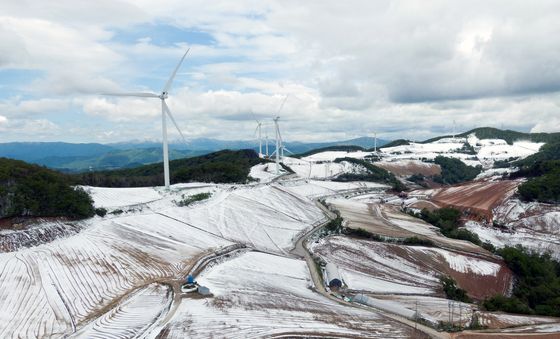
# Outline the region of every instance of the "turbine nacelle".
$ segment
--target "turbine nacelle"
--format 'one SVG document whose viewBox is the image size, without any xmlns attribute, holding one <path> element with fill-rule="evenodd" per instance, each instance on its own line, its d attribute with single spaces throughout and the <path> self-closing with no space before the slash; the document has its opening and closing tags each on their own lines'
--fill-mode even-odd
<svg viewBox="0 0 560 339">
<path fill-rule="evenodd" d="M 164 100 L 168 98 L 168 92 L 162 92 L 159 96 L 160 99 Z"/>
</svg>

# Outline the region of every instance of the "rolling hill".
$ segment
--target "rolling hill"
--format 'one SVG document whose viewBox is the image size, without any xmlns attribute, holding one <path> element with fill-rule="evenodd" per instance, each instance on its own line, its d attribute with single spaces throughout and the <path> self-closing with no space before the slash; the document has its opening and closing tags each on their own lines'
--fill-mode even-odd
<svg viewBox="0 0 560 339">
<path fill-rule="evenodd" d="M 29 162 L 66 172 L 75 172 L 109 170 L 124 168 L 130 168 L 162 161 L 161 148 L 161 142 L 143 141 L 126 142 L 105 144 L 91 143 L 36 142 L 22 142 L 0 143 L 0 156 Z M 202 155 L 225 149 L 235 150 L 246 149 L 252 149 L 258 152 L 258 140 L 241 140 L 233 141 L 202 138 L 189 140 L 188 144 L 176 142 L 170 142 L 170 160 Z M 313 143 L 295 142 L 285 142 L 286 147 L 294 153 L 299 153 L 323 147 L 346 145 L 352 145 L 370 149 L 374 144 L 373 138 L 363 137 L 342 141 Z M 377 139 L 378 146 L 384 145 L 388 141 Z M 274 147 L 272 140 L 269 140 L 269 151 L 272 152 Z"/>
</svg>

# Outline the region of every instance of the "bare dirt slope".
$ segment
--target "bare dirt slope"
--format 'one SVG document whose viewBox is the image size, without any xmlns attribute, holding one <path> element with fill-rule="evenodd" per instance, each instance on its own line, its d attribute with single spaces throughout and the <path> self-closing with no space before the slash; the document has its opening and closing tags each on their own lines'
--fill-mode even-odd
<svg viewBox="0 0 560 339">
<path fill-rule="evenodd" d="M 399 161 L 384 161 L 376 162 L 375 166 L 383 168 L 397 176 L 407 177 L 416 174 L 420 174 L 426 176 L 432 176 L 441 174 L 441 169 L 439 165 L 432 163 L 427 163 L 417 160 L 401 160 Z"/>
<path fill-rule="evenodd" d="M 490 260 L 470 255 L 432 247 L 414 246 L 406 246 L 339 236 L 332 236 L 310 245 L 313 251 L 328 262 L 336 263 L 343 274 L 349 289 L 356 290 L 362 290 L 381 293 L 404 294 L 418 294 L 444 296 L 439 280 L 440 276 L 450 276 L 455 279 L 460 287 L 465 289 L 472 298 L 483 299 L 499 293 L 503 294 L 508 292 L 513 277 L 511 272 L 501 260 Z M 357 262 L 354 258 L 361 258 Z"/>
<path fill-rule="evenodd" d="M 397 206 L 387 204 L 371 203 L 338 199 L 329 201 L 333 208 L 339 211 L 347 224 L 346 225 L 351 228 L 357 229 L 361 228 L 375 234 L 387 237 L 406 238 L 415 236 L 421 238 L 430 239 L 440 247 L 479 255 L 491 258 L 496 258 L 491 253 L 469 242 L 448 238 L 441 235 L 436 227 L 416 218 L 401 212 Z"/>
<path fill-rule="evenodd" d="M 441 206 L 449 206 L 468 211 L 479 215 L 488 220 L 492 220 L 492 210 L 503 202 L 513 194 L 521 181 L 507 180 L 502 181 L 475 181 L 453 186 L 448 186 L 433 190 L 430 197 L 432 201 Z"/>
</svg>

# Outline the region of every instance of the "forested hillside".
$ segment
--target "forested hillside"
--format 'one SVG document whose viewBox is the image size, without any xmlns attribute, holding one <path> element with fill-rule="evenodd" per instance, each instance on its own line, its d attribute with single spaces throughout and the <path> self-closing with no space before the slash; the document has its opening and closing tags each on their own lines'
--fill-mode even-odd
<svg viewBox="0 0 560 339">
<path fill-rule="evenodd" d="M 0 218 L 17 217 L 54 217 L 63 216 L 73 218 L 83 218 L 93 216 L 94 212 L 91 199 L 87 193 L 81 189 L 72 187 L 69 178 L 62 174 L 36 165 L 32 165 L 21 161 L 4 158 L 0 158 Z"/>
<path fill-rule="evenodd" d="M 552 142 L 554 143 L 545 144 L 538 153 L 532 155 L 522 160 L 516 162 L 513 164 L 519 167 L 519 171 L 512 174 L 511 178 L 524 177 L 530 178 L 527 182 L 523 183 L 519 188 L 519 193 L 524 200 L 530 201 L 534 200 L 547 203 L 560 203 L 560 142 Z"/>
<path fill-rule="evenodd" d="M 187 159 L 179 159 L 170 161 L 171 183 L 200 182 L 229 183 L 243 183 L 248 181 L 250 168 L 255 165 L 263 162 L 253 150 L 242 150 L 236 151 L 225 150 Z M 111 187 L 126 187 L 159 186 L 163 184 L 163 173 L 162 162 L 129 169 L 125 169 L 110 171 L 101 171 L 78 174 L 73 176 L 76 183 L 84 185 Z"/>
</svg>

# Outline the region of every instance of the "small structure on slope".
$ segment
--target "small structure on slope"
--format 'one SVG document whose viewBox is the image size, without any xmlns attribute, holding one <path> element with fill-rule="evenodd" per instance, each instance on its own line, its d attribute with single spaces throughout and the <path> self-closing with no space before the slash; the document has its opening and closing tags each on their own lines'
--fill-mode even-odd
<svg viewBox="0 0 560 339">
<path fill-rule="evenodd" d="M 337 266 L 335 264 L 331 263 L 327 263 L 325 268 L 326 278 L 326 283 L 329 288 L 334 289 L 338 289 L 342 287 L 343 285 L 343 281 Z"/>
<path fill-rule="evenodd" d="M 181 285 L 181 292 L 184 293 L 189 293 L 197 291 L 198 287 L 198 285 L 193 276 L 192 275 L 188 275 L 186 279 L 186 282 Z"/>
<path fill-rule="evenodd" d="M 201 295 L 204 296 L 210 296 L 211 294 L 211 293 L 208 287 L 202 286 L 198 286 L 197 292 Z"/>
</svg>

